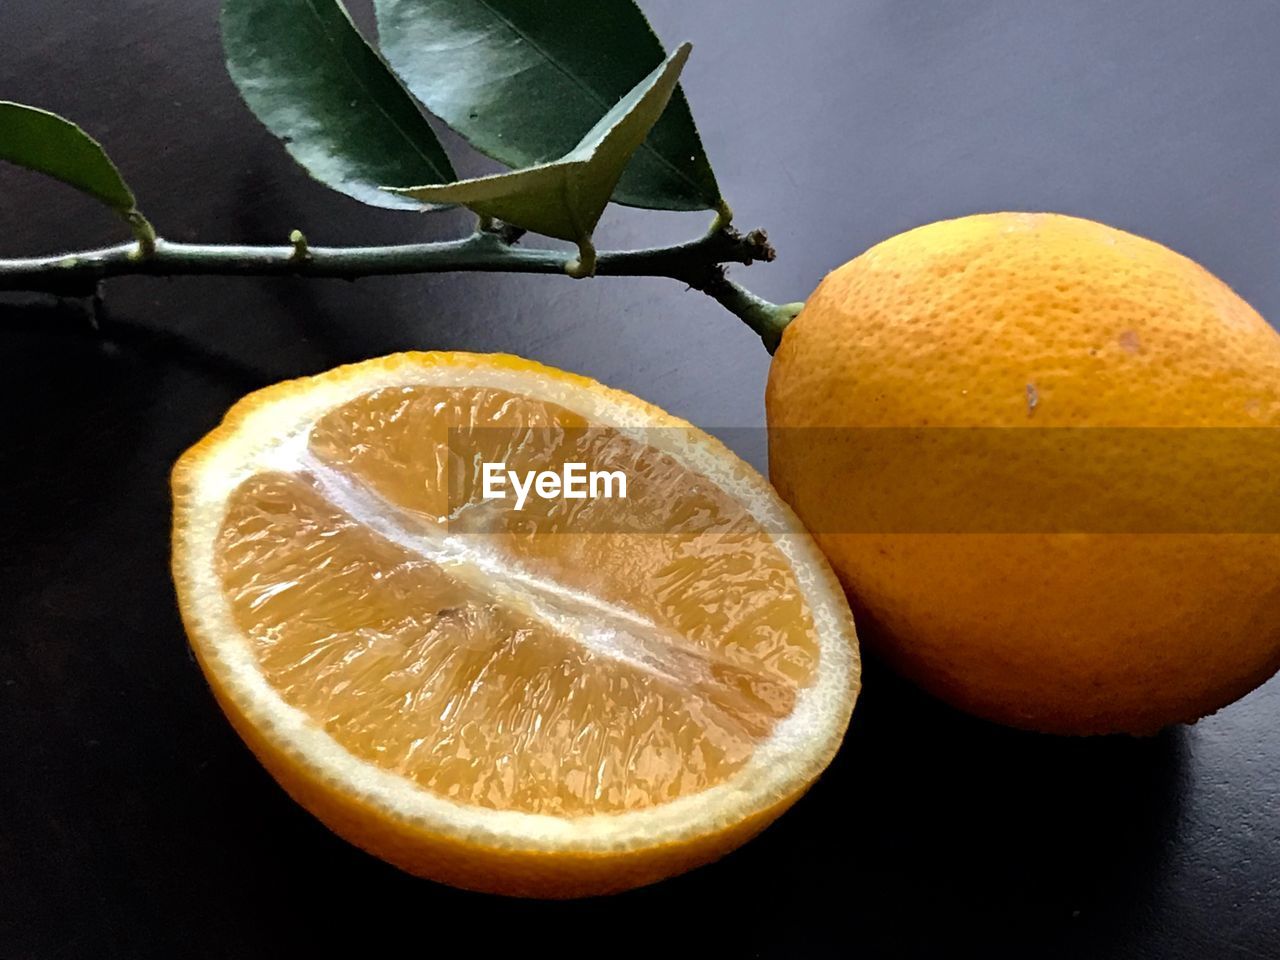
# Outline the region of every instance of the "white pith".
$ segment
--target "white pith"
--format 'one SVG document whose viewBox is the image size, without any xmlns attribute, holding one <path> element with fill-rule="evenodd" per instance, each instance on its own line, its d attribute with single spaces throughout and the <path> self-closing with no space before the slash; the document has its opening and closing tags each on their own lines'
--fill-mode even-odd
<svg viewBox="0 0 1280 960">
<path fill-rule="evenodd" d="M 843 734 L 857 689 L 857 647 L 844 597 L 815 545 L 765 480 L 710 438 L 691 430 L 651 430 L 688 426 L 629 396 L 534 367 L 522 368 L 476 360 L 436 362 L 427 355 L 390 365 L 376 362 L 336 371 L 251 409 L 242 421 L 204 450 L 187 477 L 191 489 L 178 503 L 178 529 L 185 531 L 182 549 L 176 553 L 185 612 L 201 638 L 205 665 L 262 735 L 334 787 L 427 832 L 455 837 L 494 848 L 533 851 L 619 851 L 659 846 L 679 839 L 719 832 L 799 791 L 823 769 Z M 327 412 L 377 388 L 459 384 L 497 388 L 563 406 L 597 424 L 614 427 L 668 453 L 745 505 L 767 531 L 789 531 L 773 540 L 792 567 L 814 621 L 819 649 L 814 682 L 798 691 L 794 709 L 757 747 L 751 760 L 731 778 L 706 790 L 640 811 L 569 818 L 461 805 L 428 791 L 411 780 L 353 756 L 302 711 L 287 704 L 263 676 L 249 644 L 236 625 L 215 568 L 215 543 L 231 493 L 246 479 L 261 470 L 297 467 L 311 426 Z M 616 646 L 593 652 L 626 660 L 629 652 Z M 600 614 L 627 616 L 629 612 L 604 605 Z M 395 537 L 395 530 L 374 530 Z"/>
<path fill-rule="evenodd" d="M 489 537 L 450 534 L 413 521 L 404 510 L 381 497 L 378 493 L 318 460 L 303 444 L 290 442 L 282 451 L 285 456 L 270 455 L 270 467 L 286 472 L 303 471 L 315 481 L 325 499 L 351 518 L 406 551 L 447 571 L 456 580 L 479 589 L 503 606 L 549 626 L 559 634 L 572 638 L 595 654 L 674 681 L 680 678 L 664 668 L 663 659 L 643 638 L 666 633 L 674 644 L 681 641 L 652 621 L 632 611 L 514 566 L 510 559 L 483 548 Z M 712 659 L 704 653 L 697 661 Z"/>
</svg>

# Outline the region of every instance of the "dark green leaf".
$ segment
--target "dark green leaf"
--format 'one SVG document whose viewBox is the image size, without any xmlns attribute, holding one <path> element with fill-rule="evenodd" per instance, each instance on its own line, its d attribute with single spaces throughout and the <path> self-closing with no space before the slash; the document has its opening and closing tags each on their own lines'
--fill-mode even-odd
<svg viewBox="0 0 1280 960">
<path fill-rule="evenodd" d="M 340 0 L 224 0 L 222 15 L 223 43 L 229 71 L 252 112 L 284 143 L 292 156 L 316 179 L 362 202 L 383 207 L 422 209 L 419 203 L 378 189 L 385 183 L 441 183 L 454 179 L 453 169 L 440 143 L 416 103 L 358 31 Z"/>
<path fill-rule="evenodd" d="M 483 153 L 519 169 L 548 162 L 569 152 L 596 120 L 665 59 L 661 44 L 633 0 L 376 0 L 381 46 L 390 63 L 420 100 Z M 679 90 L 624 174 L 612 199 L 629 205 L 662 209 L 716 209 L 722 200 L 683 93 Z"/>
<path fill-rule="evenodd" d="M 627 164 L 667 106 L 691 48 L 685 44 L 602 117 L 574 149 L 558 160 L 518 171 L 443 185 L 422 186 L 398 191 L 427 201 L 460 203 L 482 216 L 492 217 L 550 236 L 587 243 Z"/>
<path fill-rule="evenodd" d="M 0 101 L 0 159 L 55 178 L 86 193 L 126 216 L 135 208 L 135 198 L 101 145 L 73 123 L 53 113 L 13 102 Z"/>
</svg>

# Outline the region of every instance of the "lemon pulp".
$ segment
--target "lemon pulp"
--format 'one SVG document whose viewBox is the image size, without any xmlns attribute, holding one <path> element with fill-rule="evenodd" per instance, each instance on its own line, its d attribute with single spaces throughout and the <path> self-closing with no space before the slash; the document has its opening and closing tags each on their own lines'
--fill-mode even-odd
<svg viewBox="0 0 1280 960">
<path fill-rule="evenodd" d="M 293 458 L 244 479 L 231 496 L 215 550 L 222 589 L 268 683 L 352 754 L 453 801 L 492 809 L 573 816 L 645 809 L 722 783 L 743 766 L 813 678 L 818 654 L 813 624 L 790 565 L 757 520 L 726 493 L 631 432 L 591 424 L 566 408 L 492 387 L 415 385 L 372 390 L 330 411 L 314 425 Z M 626 500 L 528 499 L 523 510 L 482 497 L 481 464 L 499 461 L 520 472 L 582 461 L 593 469 L 623 470 L 630 483 Z"/>
</svg>

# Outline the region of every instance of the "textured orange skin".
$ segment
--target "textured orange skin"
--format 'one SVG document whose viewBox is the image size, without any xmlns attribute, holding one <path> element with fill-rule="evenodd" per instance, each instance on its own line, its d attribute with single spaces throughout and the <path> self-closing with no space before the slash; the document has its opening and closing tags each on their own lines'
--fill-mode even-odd
<svg viewBox="0 0 1280 960">
<path fill-rule="evenodd" d="M 1090 221 L 1051 214 L 998 213 L 930 224 L 889 239 L 828 275 L 783 336 L 768 379 L 767 406 L 770 427 L 1280 426 L 1280 337 L 1246 302 L 1197 264 L 1151 241 Z M 816 537 L 849 592 L 866 642 L 895 668 L 946 702 L 999 723 L 1060 734 L 1151 733 L 1170 723 L 1194 721 L 1245 694 L 1280 669 L 1280 537 L 1268 534 L 1084 533 L 852 533 L 840 518 L 871 479 L 839 444 L 805 443 L 803 431 L 771 434 L 770 465 L 773 482 Z M 1060 497 L 1104 483 L 1118 464 L 1080 461 L 1060 489 L 1027 491 L 1017 461 L 992 464 L 960 479 L 1002 497 Z M 1280 473 L 1280 462 L 1190 464 L 1190 472 L 1231 470 L 1244 496 L 1266 496 Z M 1193 496 L 1176 478 L 1145 493 L 1155 503 Z"/>
<path fill-rule="evenodd" d="M 616 893 L 650 884 L 719 859 L 750 840 L 780 816 L 812 786 L 813 780 L 740 820 L 702 834 L 693 833 L 665 845 L 652 845 L 628 851 L 608 850 L 596 853 L 503 848 L 406 823 L 328 783 L 304 757 L 295 756 L 265 734 L 226 690 L 205 653 L 215 647 L 186 609 L 181 610 L 187 635 L 215 698 L 244 743 L 292 798 L 343 839 L 416 876 L 479 892 L 547 899 L 567 899 Z M 406 352 L 266 387 L 240 400 L 227 414 L 220 426 L 184 453 L 175 466 L 171 480 L 175 509 L 172 568 L 179 599 L 197 589 L 184 574 L 183 503 L 190 497 L 192 471 L 257 409 L 293 392 L 308 390 L 317 379 L 347 377 L 351 370 L 379 365 L 392 369 L 403 363 L 498 367 L 541 373 L 582 389 L 609 390 L 593 380 L 510 355 Z M 690 426 L 654 406 L 628 396 L 635 409 L 643 409 L 655 423 Z M 837 737 L 822 756 L 819 771 L 828 765 L 840 743 Z M 705 442 L 729 456 L 728 450 L 710 437 Z M 857 690 L 856 676 L 848 707 L 851 712 Z"/>
</svg>

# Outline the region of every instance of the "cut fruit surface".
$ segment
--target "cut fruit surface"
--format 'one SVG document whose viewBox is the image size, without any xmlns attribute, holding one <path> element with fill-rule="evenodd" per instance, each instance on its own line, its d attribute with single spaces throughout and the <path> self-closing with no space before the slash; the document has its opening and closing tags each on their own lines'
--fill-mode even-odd
<svg viewBox="0 0 1280 960">
<path fill-rule="evenodd" d="M 174 468 L 174 573 L 187 632 L 216 696 L 248 744 L 291 794 L 345 838 L 414 873 L 471 888 L 535 896 L 574 896 L 638 886 L 715 858 L 754 834 L 794 801 L 830 761 L 847 724 L 859 682 L 856 642 L 846 602 L 820 554 L 767 484 L 713 439 L 642 401 L 575 376 L 508 356 L 402 354 L 271 387 L 247 398 Z M 564 496 L 486 497 L 486 463 L 526 478 L 575 463 L 600 480 L 592 496 Z"/>
</svg>

